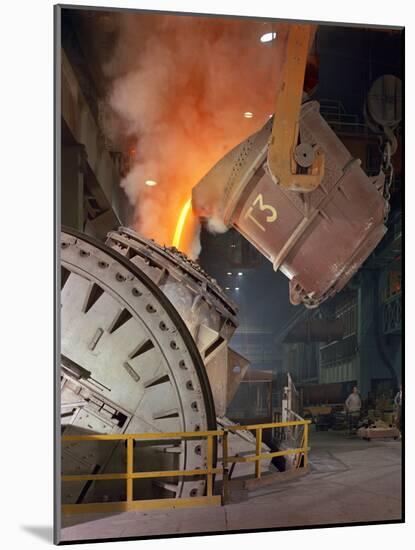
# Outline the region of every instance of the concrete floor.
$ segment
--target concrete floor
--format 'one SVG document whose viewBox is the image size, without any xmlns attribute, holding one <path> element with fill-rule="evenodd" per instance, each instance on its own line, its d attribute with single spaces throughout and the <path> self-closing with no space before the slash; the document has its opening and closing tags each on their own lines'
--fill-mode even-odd
<svg viewBox="0 0 415 550">
<path fill-rule="evenodd" d="M 108 538 L 149 536 L 233 530 L 292 527 L 296 526 L 393 520 L 401 520 L 401 442 L 392 440 L 364 441 L 340 432 L 312 432 L 310 440 L 311 449 L 310 458 L 311 471 L 307 476 L 243 493 L 235 493 L 230 504 L 225 506 L 140 512 L 136 511 L 104 516 L 95 514 L 63 518 L 62 541 Z"/>
</svg>

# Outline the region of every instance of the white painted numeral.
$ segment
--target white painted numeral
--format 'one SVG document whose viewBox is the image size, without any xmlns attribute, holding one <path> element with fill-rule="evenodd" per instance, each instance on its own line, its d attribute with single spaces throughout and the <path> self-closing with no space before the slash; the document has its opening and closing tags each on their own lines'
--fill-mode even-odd
<svg viewBox="0 0 415 550">
<path fill-rule="evenodd" d="M 266 231 L 265 227 L 254 217 L 252 213 L 254 209 L 254 206 L 258 204 L 260 211 L 267 211 L 270 213 L 266 217 L 266 222 L 271 223 L 275 221 L 278 217 L 276 209 L 272 206 L 264 203 L 263 196 L 260 192 L 257 196 L 250 207 L 246 210 L 245 218 L 251 219 L 262 231 Z"/>
</svg>

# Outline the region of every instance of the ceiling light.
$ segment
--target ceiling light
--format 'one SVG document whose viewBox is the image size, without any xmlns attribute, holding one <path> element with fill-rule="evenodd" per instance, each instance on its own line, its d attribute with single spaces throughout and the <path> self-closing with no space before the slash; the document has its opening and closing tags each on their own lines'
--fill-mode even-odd
<svg viewBox="0 0 415 550">
<path fill-rule="evenodd" d="M 242 276 L 244 274 L 242 272 L 238 272 L 238 276 Z"/>
<path fill-rule="evenodd" d="M 254 118 L 253 117 L 253 113 L 249 111 L 245 111 L 247 112 L 244 112 L 243 116 L 248 119 Z"/>
<path fill-rule="evenodd" d="M 239 289 L 239 287 L 235 287 L 235 290 L 238 291 Z"/>
<path fill-rule="evenodd" d="M 230 290 L 230 287 L 225 287 L 225 290 Z"/>
<path fill-rule="evenodd" d="M 263 44 L 264 43 L 270 42 L 276 38 L 277 34 L 276 32 L 270 32 L 263 34 L 260 38 L 260 40 Z"/>
<path fill-rule="evenodd" d="M 146 180 L 145 183 L 146 185 L 151 187 L 157 185 L 157 182 L 154 180 Z"/>
<path fill-rule="evenodd" d="M 227 272 L 227 275 L 230 276 L 232 275 L 232 272 Z"/>
</svg>

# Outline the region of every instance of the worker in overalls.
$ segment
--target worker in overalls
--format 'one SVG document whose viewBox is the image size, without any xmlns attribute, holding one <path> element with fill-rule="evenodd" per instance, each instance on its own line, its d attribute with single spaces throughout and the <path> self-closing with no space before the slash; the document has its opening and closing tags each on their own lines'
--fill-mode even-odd
<svg viewBox="0 0 415 550">
<path fill-rule="evenodd" d="M 358 388 L 354 385 L 352 392 L 345 401 L 345 405 L 347 414 L 349 433 L 350 434 L 354 433 L 357 428 L 357 425 L 360 418 L 361 409 L 362 403 L 360 395 Z"/>
</svg>

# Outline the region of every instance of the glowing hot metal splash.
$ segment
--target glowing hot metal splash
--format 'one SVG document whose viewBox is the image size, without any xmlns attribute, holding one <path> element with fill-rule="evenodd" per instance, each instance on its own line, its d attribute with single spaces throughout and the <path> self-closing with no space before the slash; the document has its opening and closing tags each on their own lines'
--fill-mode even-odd
<svg viewBox="0 0 415 550">
<path fill-rule="evenodd" d="M 173 239 L 172 245 L 178 249 L 180 244 L 184 226 L 191 206 L 191 198 L 185 204 L 182 209 L 179 216 L 176 227 Z"/>
</svg>

